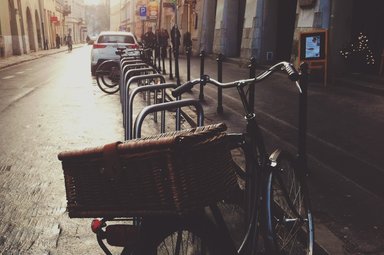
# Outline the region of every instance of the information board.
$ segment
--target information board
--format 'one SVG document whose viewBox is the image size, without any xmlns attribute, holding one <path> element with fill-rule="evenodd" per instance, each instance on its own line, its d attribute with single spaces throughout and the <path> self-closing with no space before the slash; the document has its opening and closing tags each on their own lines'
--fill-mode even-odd
<svg viewBox="0 0 384 255">
<path fill-rule="evenodd" d="M 309 31 L 301 32 L 299 42 L 299 60 L 300 64 L 303 61 L 308 63 L 309 69 L 319 69 L 323 70 L 324 76 L 324 84 L 326 87 L 327 77 L 327 43 L 328 45 L 327 38 L 327 30 L 315 30 L 313 31 Z"/>
</svg>

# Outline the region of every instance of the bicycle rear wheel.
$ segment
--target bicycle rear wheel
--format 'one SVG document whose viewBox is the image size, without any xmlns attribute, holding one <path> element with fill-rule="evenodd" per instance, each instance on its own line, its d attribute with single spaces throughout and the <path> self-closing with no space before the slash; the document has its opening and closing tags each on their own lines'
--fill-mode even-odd
<svg viewBox="0 0 384 255">
<path fill-rule="evenodd" d="M 300 172 L 293 157 L 286 153 L 281 152 L 276 161 L 277 165 L 273 169 L 270 174 L 268 180 L 266 194 L 266 216 L 268 236 L 268 248 L 275 254 L 313 255 L 314 231 L 312 213 L 310 207 L 309 195 L 306 185 L 304 173 Z"/>
<path fill-rule="evenodd" d="M 96 73 L 96 80 L 99 87 L 102 91 L 108 94 L 113 94 L 120 90 L 119 89 L 120 72 L 118 63 L 114 62 L 105 62 L 107 63 L 103 63 L 97 68 Z"/>
<path fill-rule="evenodd" d="M 205 216 L 201 215 L 197 216 L 179 217 L 159 217 L 143 219 L 141 231 L 141 236 L 139 244 L 132 254 L 137 255 L 169 255 L 173 254 L 204 255 L 216 255 L 229 254 L 219 232 L 213 223 Z"/>
</svg>

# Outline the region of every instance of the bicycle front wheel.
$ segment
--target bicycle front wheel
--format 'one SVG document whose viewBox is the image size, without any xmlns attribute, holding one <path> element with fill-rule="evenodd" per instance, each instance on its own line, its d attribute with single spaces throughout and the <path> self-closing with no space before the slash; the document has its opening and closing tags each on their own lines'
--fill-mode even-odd
<svg viewBox="0 0 384 255">
<path fill-rule="evenodd" d="M 119 68 L 118 63 L 112 62 L 105 62 L 107 63 L 103 63 L 97 68 L 96 73 L 96 80 L 99 87 L 102 91 L 108 94 L 113 94 L 119 91 L 119 86 L 120 72 Z"/>
<path fill-rule="evenodd" d="M 287 153 L 281 152 L 276 161 L 277 165 L 272 170 L 268 178 L 266 193 L 266 214 L 268 241 L 268 246 L 272 254 L 284 254 L 309 255 L 313 255 L 314 237 L 314 231 L 312 213 L 310 207 L 309 195 L 306 185 L 304 173 L 299 172 L 295 159 Z"/>
<path fill-rule="evenodd" d="M 141 239 L 138 246 L 132 254 L 139 255 L 169 255 L 173 254 L 188 255 L 216 255 L 228 254 L 228 251 L 225 247 L 225 242 L 222 242 L 221 235 L 213 223 L 206 216 L 190 216 L 186 217 L 159 217 L 143 219 L 141 234 Z"/>
</svg>

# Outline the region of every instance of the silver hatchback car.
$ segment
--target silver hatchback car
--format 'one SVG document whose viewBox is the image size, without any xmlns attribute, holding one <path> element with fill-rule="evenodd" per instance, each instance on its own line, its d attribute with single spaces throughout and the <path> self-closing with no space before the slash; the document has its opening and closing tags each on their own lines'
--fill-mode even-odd
<svg viewBox="0 0 384 255">
<path fill-rule="evenodd" d="M 108 31 L 104 31 L 106 32 L 101 32 L 96 40 L 93 44 L 91 52 L 91 72 L 94 76 L 97 68 L 103 61 L 108 60 L 114 60 L 118 61 L 120 57 L 115 53 L 118 47 L 125 47 L 128 49 L 133 49 L 133 51 L 128 51 L 127 54 L 133 56 L 140 56 L 140 51 L 135 49 L 139 49 L 139 44 L 134 34 L 130 32 Z"/>
</svg>

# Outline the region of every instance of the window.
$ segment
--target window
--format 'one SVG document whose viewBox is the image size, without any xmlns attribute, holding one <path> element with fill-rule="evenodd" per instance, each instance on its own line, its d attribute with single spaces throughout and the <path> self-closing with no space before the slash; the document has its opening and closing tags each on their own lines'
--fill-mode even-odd
<svg viewBox="0 0 384 255">
<path fill-rule="evenodd" d="M 128 43 L 133 44 L 135 43 L 134 38 L 130 36 L 120 35 L 104 35 L 99 37 L 99 43 Z"/>
</svg>

